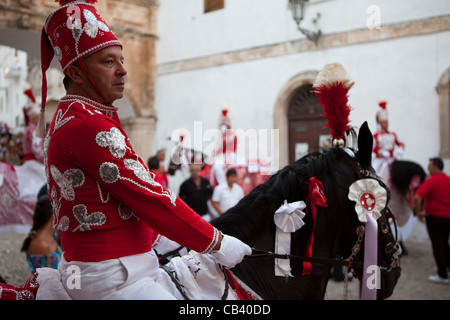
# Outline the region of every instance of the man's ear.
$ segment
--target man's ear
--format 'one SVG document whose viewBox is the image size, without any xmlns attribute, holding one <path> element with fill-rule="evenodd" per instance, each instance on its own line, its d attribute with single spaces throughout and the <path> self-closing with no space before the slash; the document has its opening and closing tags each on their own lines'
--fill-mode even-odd
<svg viewBox="0 0 450 320">
<path fill-rule="evenodd" d="M 84 75 L 80 67 L 76 65 L 70 65 L 66 70 L 66 74 L 73 82 L 81 85 L 84 81 Z"/>
</svg>

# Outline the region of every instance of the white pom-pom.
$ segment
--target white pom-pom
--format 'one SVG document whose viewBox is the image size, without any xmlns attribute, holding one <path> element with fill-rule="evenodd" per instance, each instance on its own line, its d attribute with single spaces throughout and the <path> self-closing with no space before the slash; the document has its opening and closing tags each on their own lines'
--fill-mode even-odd
<svg viewBox="0 0 450 320">
<path fill-rule="evenodd" d="M 338 82 L 342 82 L 345 84 L 350 84 L 351 80 L 345 68 L 341 64 L 337 62 L 332 62 L 334 63 L 329 63 L 325 65 L 318 75 L 315 81 L 313 86 L 316 87 L 323 85 L 327 86 L 332 83 Z"/>
</svg>

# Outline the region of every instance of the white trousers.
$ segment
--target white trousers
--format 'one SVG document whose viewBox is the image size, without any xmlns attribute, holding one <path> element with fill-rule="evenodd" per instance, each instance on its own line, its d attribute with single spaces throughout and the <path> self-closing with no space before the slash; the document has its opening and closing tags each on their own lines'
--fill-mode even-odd
<svg viewBox="0 0 450 320">
<path fill-rule="evenodd" d="M 178 299 L 173 295 L 177 292 L 170 292 L 158 282 L 167 282 L 165 271 L 159 269 L 158 259 L 153 252 L 141 254 L 98 262 L 81 262 L 75 261 L 67 262 L 63 256 L 58 268 L 61 275 L 61 281 L 65 289 L 72 299 L 81 299 L 88 300 L 92 299 L 121 300 L 169 300 Z"/>
<path fill-rule="evenodd" d="M 37 300 L 54 300 L 67 299 L 98 300 L 102 299 L 111 300 L 123 299 L 128 300 L 183 300 L 184 298 L 166 271 L 160 268 L 155 252 L 151 252 L 97 262 L 66 261 L 63 254 L 57 270 L 49 268 L 37 268 L 38 276 L 37 280 L 40 285 L 37 296 Z M 226 283 L 222 271 L 210 254 L 202 254 L 192 251 L 180 257 L 175 257 L 167 264 L 175 273 L 190 300 L 209 300 L 220 299 L 225 291 Z M 180 246 L 164 237 L 156 247 L 160 254 Z M 232 289 L 229 289 L 226 299 L 233 300 L 237 298 Z"/>
</svg>

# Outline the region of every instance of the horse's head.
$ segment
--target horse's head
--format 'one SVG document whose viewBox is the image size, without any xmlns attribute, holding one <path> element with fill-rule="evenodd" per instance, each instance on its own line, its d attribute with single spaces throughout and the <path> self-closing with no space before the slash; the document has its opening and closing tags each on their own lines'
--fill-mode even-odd
<svg viewBox="0 0 450 320">
<path fill-rule="evenodd" d="M 307 205 L 303 220 L 305 225 L 290 235 L 290 265 L 293 277 L 283 277 L 275 276 L 275 258 L 270 256 L 246 259 L 232 271 L 265 299 L 320 299 L 324 296 L 331 266 L 338 253 L 345 259 L 350 257 L 353 261 L 354 273 L 361 279 L 362 271 L 358 263 L 363 260 L 364 238 L 358 236 L 357 232 L 363 224 L 358 219 L 354 203 L 348 199 L 349 186 L 369 172 L 376 177 L 371 165 L 372 135 L 365 123 L 359 133 L 357 152 L 344 148 L 335 147 L 323 152 L 311 154 L 280 170 L 263 184 L 257 187 L 226 213 L 211 223 L 225 233 L 235 236 L 254 248 L 277 253 L 275 242 L 277 228 L 274 222 L 274 213 L 285 201 L 289 202 L 304 201 Z M 399 274 L 386 266 L 391 266 L 395 256 L 396 242 L 390 230 L 387 217 L 378 219 L 380 234 L 378 242 L 379 254 L 378 264 L 381 268 L 382 273 L 380 297 L 390 296 Z M 311 190 L 312 178 L 321 182 L 327 206 L 317 204 L 313 210 Z M 324 258 L 322 262 L 313 260 L 311 271 L 305 274 L 305 265 L 300 256 L 308 256 L 308 249 L 312 239 L 311 258 Z M 359 241 L 360 249 L 352 254 Z M 312 211 L 316 210 L 315 219 Z"/>
<path fill-rule="evenodd" d="M 377 176 L 371 165 L 371 158 L 373 138 L 366 121 L 360 129 L 358 136 L 358 150 L 352 160 L 355 173 L 358 178 L 368 178 L 376 180 L 387 192 L 387 200 L 385 208 L 381 212 L 381 217 L 377 220 L 378 228 L 377 238 L 378 240 L 378 268 L 377 272 L 381 273 L 379 286 L 377 292 L 377 299 L 385 299 L 391 295 L 401 273 L 399 257 L 401 252 L 400 247 L 391 229 L 391 225 L 396 227 L 395 219 L 390 210 L 388 205 L 390 192 L 381 178 Z M 362 281 L 364 272 L 372 273 L 364 269 L 364 240 L 363 235 L 364 229 L 363 224 L 358 221 L 356 224 L 356 232 L 353 236 L 353 240 L 357 239 L 350 255 L 354 258 L 353 265 L 353 270 L 356 277 Z M 368 284 L 362 283 L 363 286 Z"/>
</svg>

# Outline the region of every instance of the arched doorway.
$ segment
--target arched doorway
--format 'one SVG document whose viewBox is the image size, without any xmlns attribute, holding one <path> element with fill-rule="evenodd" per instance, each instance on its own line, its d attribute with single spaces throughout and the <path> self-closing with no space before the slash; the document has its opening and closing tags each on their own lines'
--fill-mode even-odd
<svg viewBox="0 0 450 320">
<path fill-rule="evenodd" d="M 273 117 L 273 127 L 278 130 L 279 135 L 278 146 L 274 146 L 278 148 L 278 157 L 277 161 L 279 169 L 286 166 L 290 163 L 292 163 L 289 157 L 290 142 L 289 139 L 289 132 L 288 109 L 297 89 L 305 85 L 311 85 L 314 81 L 319 73 L 318 71 L 305 71 L 298 74 L 291 78 L 281 89 L 275 102 L 275 105 Z"/>
<path fill-rule="evenodd" d="M 325 128 L 326 120 L 321 114 L 323 109 L 319 104 L 317 99 L 313 92 L 312 84 L 306 84 L 296 89 L 289 104 L 287 114 L 288 118 L 289 136 L 289 162 L 292 163 L 308 153 L 316 151 L 330 143 L 329 130 Z"/>
</svg>

